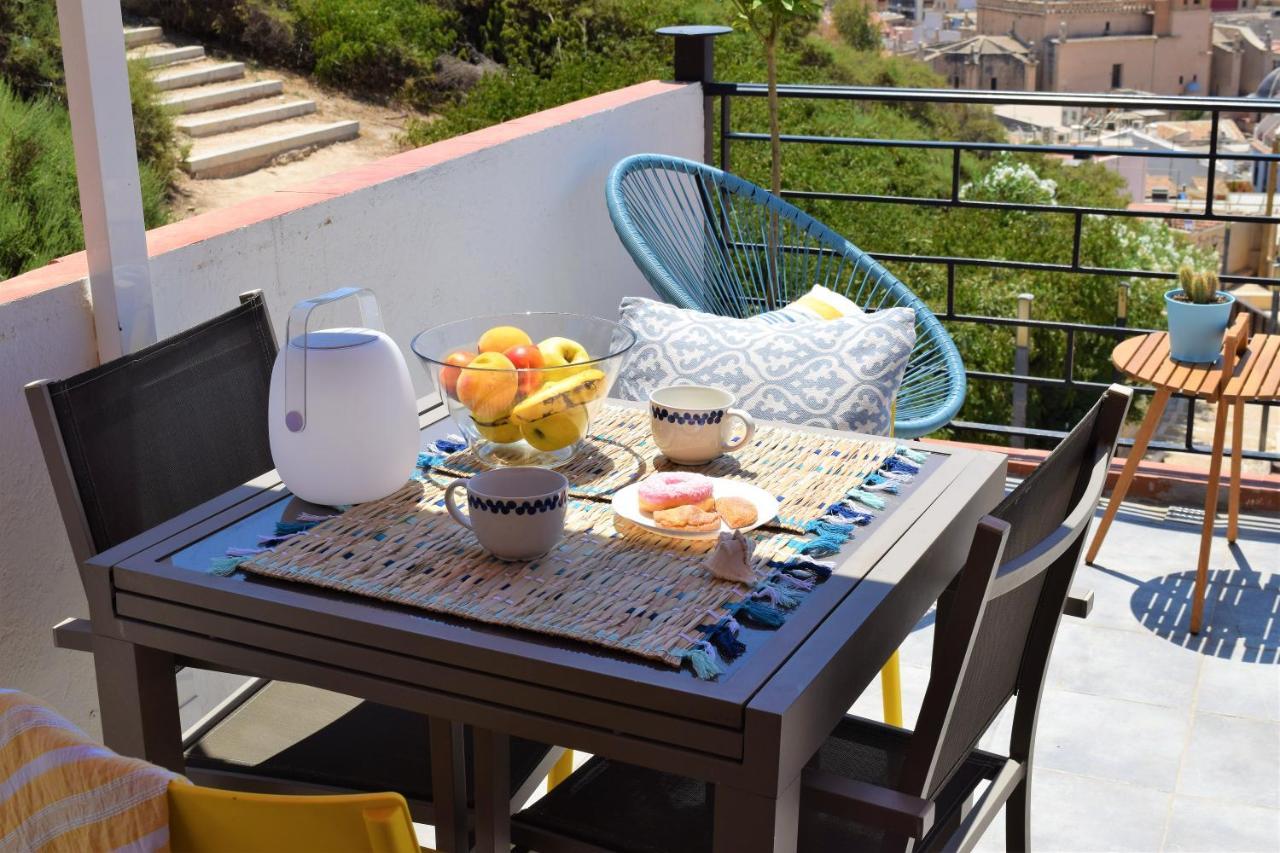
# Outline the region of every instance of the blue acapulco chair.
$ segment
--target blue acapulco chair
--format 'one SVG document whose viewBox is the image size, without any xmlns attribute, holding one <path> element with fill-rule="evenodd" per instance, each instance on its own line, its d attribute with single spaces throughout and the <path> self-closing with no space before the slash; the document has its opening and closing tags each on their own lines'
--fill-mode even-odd
<svg viewBox="0 0 1280 853">
<path fill-rule="evenodd" d="M 963 363 L 951 337 L 924 303 L 876 260 L 811 216 L 759 186 L 706 164 L 670 156 L 641 154 L 622 159 L 611 172 L 606 187 L 607 206 L 617 234 L 648 281 L 667 302 L 686 308 L 741 318 L 783 306 L 819 284 L 848 297 L 868 311 L 905 305 L 915 310 L 917 338 L 896 403 L 894 436 L 907 439 L 921 437 L 948 424 L 964 402 L 966 382 Z M 780 247 L 771 261 L 765 248 L 771 245 Z"/>
<path fill-rule="evenodd" d="M 621 160 L 612 170 L 605 187 L 608 209 L 617 234 L 648 281 L 666 301 L 685 308 L 741 318 L 784 306 L 819 284 L 845 296 L 869 311 L 905 305 L 915 310 L 917 339 L 895 402 L 894 436 L 914 439 L 947 425 L 960 409 L 967 391 L 963 363 L 953 341 L 928 307 L 881 264 L 816 219 L 755 184 L 705 164 L 671 156 L 640 154 Z M 881 670 L 885 723 L 903 726 L 899 657 L 896 650 Z M 768 246 L 780 247 L 770 258 Z"/>
</svg>

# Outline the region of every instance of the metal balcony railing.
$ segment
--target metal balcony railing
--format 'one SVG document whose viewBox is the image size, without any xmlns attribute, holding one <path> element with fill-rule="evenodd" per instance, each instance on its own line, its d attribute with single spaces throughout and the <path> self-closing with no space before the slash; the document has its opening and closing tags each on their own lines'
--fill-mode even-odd
<svg viewBox="0 0 1280 853">
<path fill-rule="evenodd" d="M 977 268 L 1054 273 L 1069 276 L 1106 276 L 1118 279 L 1177 280 L 1176 271 L 1092 266 L 1081 259 L 1081 237 L 1086 217 L 1128 217 L 1210 223 L 1280 224 L 1280 205 L 1270 215 L 1227 210 L 1214 196 L 1221 187 L 1218 164 L 1229 161 L 1257 164 L 1265 172 L 1280 164 L 1280 153 L 1223 151 L 1219 124 L 1226 115 L 1280 114 L 1280 101 L 1235 98 L 858 87 L 827 85 L 778 85 L 779 98 L 786 101 L 833 100 L 897 104 L 1046 105 L 1105 111 L 1163 110 L 1175 115 L 1198 114 L 1211 122 L 1208 151 L 1126 148 L 1105 146 L 915 139 L 884 139 L 782 132 L 782 146 L 825 145 L 950 151 L 950 194 L 942 198 L 831 191 L 820 187 L 783 187 L 782 196 L 802 205 L 811 200 L 902 205 L 957 210 L 1017 211 L 1072 218 L 1073 250 L 1068 263 L 1045 263 L 981 257 L 870 252 L 885 264 L 928 264 L 946 268 L 945 304 L 936 314 L 948 326 L 968 324 L 1047 330 L 1065 335 L 1065 355 L 1060 375 L 1036 376 L 968 370 L 968 377 L 975 382 L 1003 382 L 1024 389 L 1104 389 L 1106 384 L 1076 377 L 1076 342 L 1080 335 L 1098 335 L 1117 339 L 1153 330 L 1127 326 L 1122 292 L 1114 324 L 1105 325 L 1030 319 L 1024 316 L 984 316 L 956 310 L 957 269 Z M 1029 204 L 962 198 L 961 155 L 967 151 L 980 154 L 1029 152 L 1085 158 L 1096 156 L 1203 161 L 1207 170 L 1205 197 L 1198 210 L 1186 205 L 1173 212 L 1082 206 Z M 731 172 L 736 145 L 768 144 L 769 134 L 737 128 L 733 122 L 735 101 L 768 96 L 766 84 L 726 82 L 714 79 L 712 39 L 728 28 L 684 27 L 659 31 L 675 37 L 676 80 L 701 83 L 704 91 L 705 160 Z M 1272 263 L 1269 275 L 1222 274 L 1224 285 L 1257 284 L 1271 291 L 1269 310 L 1253 311 L 1255 331 L 1280 330 L 1280 280 Z M 1022 438 L 1057 439 L 1066 433 L 1029 425 L 993 424 L 959 420 L 952 423 L 955 429 Z M 1150 449 L 1208 454 L 1211 449 L 1192 440 L 1198 401 L 1187 397 L 1183 441 L 1151 442 Z M 1270 410 L 1276 403 L 1260 403 L 1262 423 L 1259 445 L 1245 448 L 1244 458 L 1280 461 L 1280 453 L 1268 445 Z"/>
</svg>

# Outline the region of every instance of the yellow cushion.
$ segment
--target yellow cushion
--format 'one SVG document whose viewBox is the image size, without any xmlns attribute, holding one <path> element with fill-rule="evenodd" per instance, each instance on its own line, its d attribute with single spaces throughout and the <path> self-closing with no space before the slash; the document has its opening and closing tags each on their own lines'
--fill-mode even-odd
<svg viewBox="0 0 1280 853">
<path fill-rule="evenodd" d="M 821 285 L 815 285 L 810 291 L 793 302 L 788 307 L 798 307 L 806 309 L 812 312 L 822 319 L 829 320 L 863 313 L 862 309 L 848 298 Z"/>
</svg>

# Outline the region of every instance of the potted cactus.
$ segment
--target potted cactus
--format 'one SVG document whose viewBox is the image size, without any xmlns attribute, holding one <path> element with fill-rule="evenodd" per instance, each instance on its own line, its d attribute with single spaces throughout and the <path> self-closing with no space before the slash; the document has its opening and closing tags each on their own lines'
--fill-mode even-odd
<svg viewBox="0 0 1280 853">
<path fill-rule="evenodd" d="M 1169 330 L 1171 355 L 1175 360 L 1199 363 L 1214 362 L 1221 352 L 1223 336 L 1230 322 L 1234 296 L 1219 289 L 1219 277 L 1213 270 L 1196 270 L 1185 264 L 1178 271 L 1180 287 L 1166 292 L 1165 297 Z"/>
</svg>

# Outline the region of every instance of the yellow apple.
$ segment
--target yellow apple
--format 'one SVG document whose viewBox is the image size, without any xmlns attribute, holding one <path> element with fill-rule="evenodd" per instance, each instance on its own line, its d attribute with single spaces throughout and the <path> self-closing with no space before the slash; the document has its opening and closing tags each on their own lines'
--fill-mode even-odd
<svg viewBox="0 0 1280 853">
<path fill-rule="evenodd" d="M 473 423 L 480 434 L 489 441 L 504 444 L 518 442 L 521 438 L 521 428 L 514 423 L 508 415 L 503 417 L 492 423 L 484 423 L 472 418 Z"/>
<path fill-rule="evenodd" d="M 591 357 L 585 348 L 577 342 L 563 337 L 552 337 L 544 340 L 537 345 L 543 357 L 543 367 L 549 381 L 561 379 L 572 375 L 586 368 L 586 362 L 591 361 Z"/>
<path fill-rule="evenodd" d="M 525 440 L 532 446 L 540 451 L 549 452 L 559 450 L 575 443 L 585 435 L 588 419 L 586 408 L 582 406 L 576 406 L 530 422 L 520 422 L 520 431 Z"/>
<path fill-rule="evenodd" d="M 489 329 L 480 337 L 477 348 L 480 353 L 494 352 L 502 353 L 511 348 L 532 344 L 532 340 L 527 333 L 517 327 L 509 326 L 497 326 Z"/>
<path fill-rule="evenodd" d="M 493 424 L 508 415 L 513 407 L 518 389 L 518 376 L 512 362 L 500 352 L 483 352 L 461 370 L 456 387 L 458 400 L 470 410 L 474 419 L 479 423 Z"/>
</svg>

